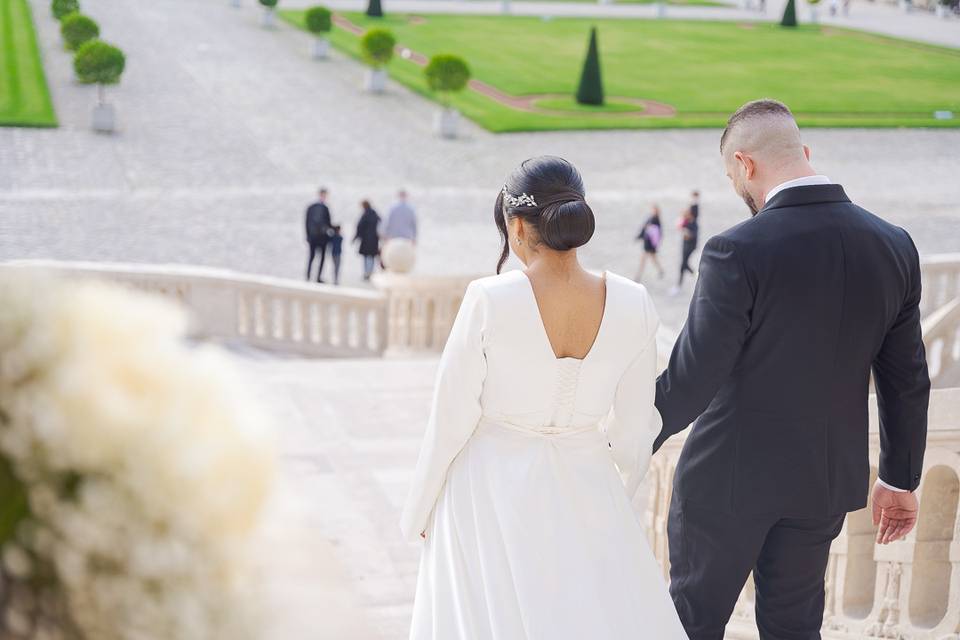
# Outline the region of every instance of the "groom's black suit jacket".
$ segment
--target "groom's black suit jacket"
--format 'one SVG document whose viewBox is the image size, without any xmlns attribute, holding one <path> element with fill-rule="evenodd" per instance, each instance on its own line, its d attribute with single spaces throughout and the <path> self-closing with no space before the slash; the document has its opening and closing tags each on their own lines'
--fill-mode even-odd
<svg viewBox="0 0 960 640">
<path fill-rule="evenodd" d="M 920 326 L 921 277 L 917 250 L 907 233 L 851 203 L 839 184 L 792 187 L 776 194 L 757 216 L 711 239 L 704 247 L 698 280 L 688 316 L 666 370 L 658 380 L 656 405 L 665 423 L 653 449 L 697 419 L 678 461 L 674 489 L 681 501 L 735 513 L 810 518 L 841 514 L 865 506 L 869 484 L 868 439 L 868 397 L 871 369 L 875 380 L 881 431 L 880 478 L 894 486 L 913 491 L 919 484 L 925 447 L 929 383 Z"/>
</svg>

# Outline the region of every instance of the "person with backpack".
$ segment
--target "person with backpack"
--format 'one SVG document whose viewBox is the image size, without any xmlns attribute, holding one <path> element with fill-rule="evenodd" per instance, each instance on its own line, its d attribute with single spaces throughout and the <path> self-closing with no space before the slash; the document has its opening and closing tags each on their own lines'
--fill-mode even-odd
<svg viewBox="0 0 960 640">
<path fill-rule="evenodd" d="M 643 242 L 643 251 L 635 281 L 641 282 L 647 259 L 651 260 L 658 271 L 660 279 L 664 277 L 664 270 L 657 257 L 658 251 L 662 238 L 662 227 L 660 217 L 660 209 L 658 205 L 654 204 L 652 208 L 652 212 L 643 225 L 636 239 Z"/>
</svg>

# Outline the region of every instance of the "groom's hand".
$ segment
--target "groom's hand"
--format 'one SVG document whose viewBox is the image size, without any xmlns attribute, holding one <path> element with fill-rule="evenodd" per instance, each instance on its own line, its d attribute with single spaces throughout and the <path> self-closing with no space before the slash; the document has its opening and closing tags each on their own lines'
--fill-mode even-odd
<svg viewBox="0 0 960 640">
<path fill-rule="evenodd" d="M 877 544 L 888 544 L 904 537 L 916 526 L 918 511 L 918 500 L 913 492 L 895 492 L 878 483 L 874 486 L 872 498 L 873 522 L 875 526 L 879 525 L 877 536 Z"/>
</svg>

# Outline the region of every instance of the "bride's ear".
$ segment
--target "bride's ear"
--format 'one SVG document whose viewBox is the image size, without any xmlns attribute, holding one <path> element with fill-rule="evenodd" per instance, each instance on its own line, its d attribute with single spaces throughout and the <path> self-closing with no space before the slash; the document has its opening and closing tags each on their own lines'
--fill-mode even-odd
<svg viewBox="0 0 960 640">
<path fill-rule="evenodd" d="M 513 236 L 516 242 L 522 245 L 526 243 L 527 239 L 526 227 L 522 218 L 518 216 L 510 219 L 510 225 L 512 228 Z"/>
</svg>

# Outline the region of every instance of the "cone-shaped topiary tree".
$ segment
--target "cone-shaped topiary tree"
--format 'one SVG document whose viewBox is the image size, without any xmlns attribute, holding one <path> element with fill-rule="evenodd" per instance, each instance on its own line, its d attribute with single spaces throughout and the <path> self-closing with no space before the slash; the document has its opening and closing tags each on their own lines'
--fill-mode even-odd
<svg viewBox="0 0 960 640">
<path fill-rule="evenodd" d="M 781 26 L 786 27 L 797 27 L 797 22 L 796 13 L 795 0 L 788 0 L 784 12 L 781 22 Z"/>
<path fill-rule="evenodd" d="M 596 27 L 592 27 L 588 50 L 584 64 L 576 97 L 577 103 L 588 105 L 604 105 L 604 98 L 598 48 Z"/>
<path fill-rule="evenodd" d="M 381 4 L 381 0 L 369 0 L 368 6 L 366 11 L 366 15 L 370 17 L 383 17 L 384 15 Z"/>
</svg>

